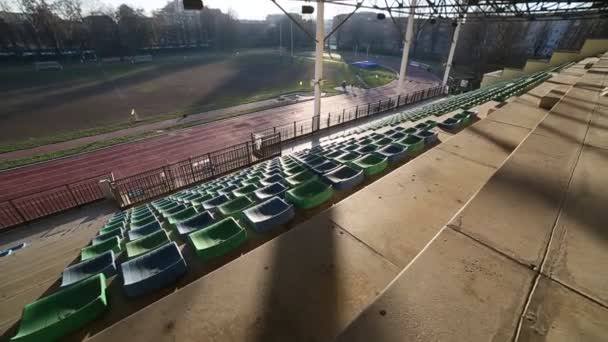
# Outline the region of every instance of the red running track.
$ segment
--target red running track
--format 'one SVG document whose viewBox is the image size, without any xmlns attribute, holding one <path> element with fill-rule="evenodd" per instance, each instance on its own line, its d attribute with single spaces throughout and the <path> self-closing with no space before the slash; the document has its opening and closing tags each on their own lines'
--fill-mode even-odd
<svg viewBox="0 0 608 342">
<path fill-rule="evenodd" d="M 113 172 L 116 180 L 121 178 L 199 155 L 217 150 L 249 140 L 251 132 L 298 120 L 309 119 L 312 115 L 313 101 L 300 103 L 266 110 L 173 132 L 157 137 L 131 143 L 110 147 L 105 149 L 7 171 L 0 173 L 0 201 L 8 200 L 93 177 L 101 174 Z M 387 98 L 394 95 L 394 89 L 373 90 L 361 96 L 340 95 L 322 99 L 322 112 L 333 111 Z M 429 84 L 409 83 L 407 92 L 428 88 Z"/>
</svg>

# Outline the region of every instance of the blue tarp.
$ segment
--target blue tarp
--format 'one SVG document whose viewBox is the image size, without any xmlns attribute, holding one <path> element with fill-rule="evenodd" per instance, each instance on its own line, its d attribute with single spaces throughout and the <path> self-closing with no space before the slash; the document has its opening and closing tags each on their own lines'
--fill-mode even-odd
<svg viewBox="0 0 608 342">
<path fill-rule="evenodd" d="M 379 64 L 375 62 L 367 60 L 363 61 L 361 61 L 350 63 L 354 66 L 365 69 L 374 69 L 379 67 Z"/>
</svg>

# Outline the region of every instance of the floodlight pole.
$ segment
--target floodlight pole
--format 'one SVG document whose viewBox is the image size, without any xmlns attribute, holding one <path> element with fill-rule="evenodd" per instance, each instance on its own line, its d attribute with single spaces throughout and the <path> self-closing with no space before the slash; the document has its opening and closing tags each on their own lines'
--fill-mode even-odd
<svg viewBox="0 0 608 342">
<path fill-rule="evenodd" d="M 454 54 L 456 46 L 458 42 L 460 29 L 463 24 L 463 22 L 461 21 L 457 21 L 457 25 L 454 31 L 453 38 L 452 36 L 452 41 L 446 65 L 445 71 L 442 83 L 442 85 L 444 88 L 447 84 Z"/>
<path fill-rule="evenodd" d="M 291 55 L 292 59 L 294 57 L 294 53 L 293 48 L 294 48 L 293 39 L 293 22 L 290 22 L 290 33 L 291 49 Z"/>
<path fill-rule="evenodd" d="M 413 34 L 414 20 L 415 12 L 415 8 L 417 0 L 410 0 L 410 10 L 407 22 L 407 29 L 405 35 L 403 51 L 401 64 L 398 85 L 398 90 L 400 91 L 404 89 L 406 78 L 406 74 L 407 68 L 409 61 L 409 51 L 412 40 Z"/>
<path fill-rule="evenodd" d="M 318 0 L 317 2 L 316 33 L 316 41 L 315 64 L 315 70 L 313 84 L 314 82 L 314 117 L 318 118 L 313 120 L 313 125 L 312 130 L 315 131 L 319 129 L 320 120 L 319 120 L 321 108 L 321 82 L 323 78 L 323 61 L 325 36 L 324 27 L 324 0 Z"/>
</svg>

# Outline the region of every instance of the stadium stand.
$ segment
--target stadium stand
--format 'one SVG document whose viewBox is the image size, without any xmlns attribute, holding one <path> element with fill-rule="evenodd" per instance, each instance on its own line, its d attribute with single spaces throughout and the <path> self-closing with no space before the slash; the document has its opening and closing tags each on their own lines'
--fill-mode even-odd
<svg viewBox="0 0 608 342">
<path fill-rule="evenodd" d="M 32 304 L 69 296 L 75 289 L 88 286 L 82 300 L 94 302 L 103 295 L 105 308 L 105 272 L 91 278 L 89 269 L 106 269 L 111 258 L 121 268 L 121 285 L 127 296 L 144 296 L 175 283 L 190 270 L 182 253 L 193 252 L 205 263 L 244 249 L 251 239 L 314 214 L 313 218 L 189 286 L 174 293 L 93 336 L 91 340 L 109 340 L 128 335 L 137 340 L 151 340 L 162 334 L 171 319 L 171 333 L 180 340 L 193 339 L 188 328 L 173 319 L 187 302 L 189 310 L 178 314 L 196 326 L 197 333 L 221 340 L 243 340 L 255 333 L 270 339 L 330 339 L 341 334 L 342 340 L 402 340 L 404 325 L 409 338 L 422 333 L 430 339 L 448 338 L 448 326 L 462 340 L 489 339 L 491 331 L 506 339 L 514 332 L 527 295 L 534 296 L 528 287 L 544 263 L 543 250 L 549 242 L 549 229 L 561 209 L 559 199 L 566 195 L 569 176 L 574 170 L 602 89 L 608 84 L 605 73 L 582 73 L 574 85 L 563 94 L 564 99 L 548 111 L 524 97 L 543 82 L 549 83 L 553 73 L 579 68 L 582 62 L 555 67 L 406 111 L 334 135 L 317 146 L 269 160 L 114 215 L 96 227 L 99 233 L 81 251 L 82 261 L 65 270 L 64 275 L 77 271 L 82 280 Z M 101 314 L 101 306 L 94 315 L 76 319 L 73 315 L 48 323 L 71 327 L 54 329 L 52 337 L 61 337 Z M 16 340 L 26 339 L 40 329 L 26 307 Z M 535 186 L 544 186 L 546 181 L 557 190 L 538 189 L 542 196 L 550 196 L 550 206 L 540 198 L 514 205 Z M 518 187 L 509 182 L 515 173 L 523 172 L 545 181 Z M 481 121 L 477 116 L 479 106 L 492 101 L 502 104 Z M 434 295 L 444 303 L 457 303 L 449 309 L 433 306 Z M 252 328 L 247 323 L 263 312 L 264 321 Z M 587 281 L 592 293 L 598 284 L 598 277 Z M 550 287 L 551 278 L 540 276 L 541 286 Z M 290 324 L 270 324 L 289 315 Z M 427 274 L 426 264 L 442 265 Z M 258 311 L 268 309 L 264 300 L 273 303 L 273 312 Z M 357 192 L 330 208 L 334 200 Z M 605 292 L 591 294 L 595 298 L 605 298 Z M 601 65 L 608 63 L 608 58 L 594 61 Z M 124 248 L 126 257 L 114 259 Z M 436 324 L 423 318 L 438 317 Z M 477 305 L 468 310 L 466 300 Z M 213 312 L 226 312 L 218 319 Z M 444 323 L 461 316 L 457 323 Z M 467 271 L 477 278 L 465 278 Z M 555 156 L 549 147 L 560 150 Z M 409 315 L 404 309 L 421 314 Z M 72 243 L 86 243 L 77 238 Z"/>
</svg>

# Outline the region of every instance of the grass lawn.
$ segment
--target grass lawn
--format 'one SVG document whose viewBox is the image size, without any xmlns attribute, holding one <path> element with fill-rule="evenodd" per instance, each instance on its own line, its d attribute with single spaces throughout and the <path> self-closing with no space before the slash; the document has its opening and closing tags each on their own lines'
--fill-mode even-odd
<svg viewBox="0 0 608 342">
<path fill-rule="evenodd" d="M 243 53 L 238 57 L 216 54 L 199 57 L 157 59 L 154 63 L 132 65 L 124 64 L 67 68 L 62 72 L 38 73 L 25 69 L 17 71 L 0 70 L 0 76 L 8 76 L 0 88 L 0 100 L 7 100 L 8 113 L 0 112 L 0 153 L 35 147 L 114 131 L 134 126 L 245 103 L 275 98 L 281 95 L 295 92 L 312 93 L 310 82 L 314 73 L 314 60 L 304 57 L 278 59 L 275 53 Z M 340 93 L 336 89 L 342 80 L 362 86 L 355 75 L 359 74 L 368 86 L 379 86 L 395 79 L 385 70 L 370 71 L 358 69 L 338 61 L 327 61 L 324 66 L 325 82 L 322 90 L 329 95 Z M 146 132 L 142 135 L 131 136 L 92 144 L 56 153 L 0 163 L 0 169 L 4 169 L 87 151 L 141 138 L 151 134 Z M 136 107 L 142 121 L 136 124 L 127 120 L 130 107 Z M 61 129 L 65 126 L 78 126 L 78 129 Z M 120 116 L 115 113 L 115 107 L 120 107 Z M 201 89 L 205 90 L 204 97 L 197 93 Z M 227 118 L 218 116 L 207 121 Z M 245 113 L 230 113 L 239 116 Z M 123 105 L 120 99 L 127 100 Z M 172 108 L 165 111 L 161 108 Z"/>
</svg>

